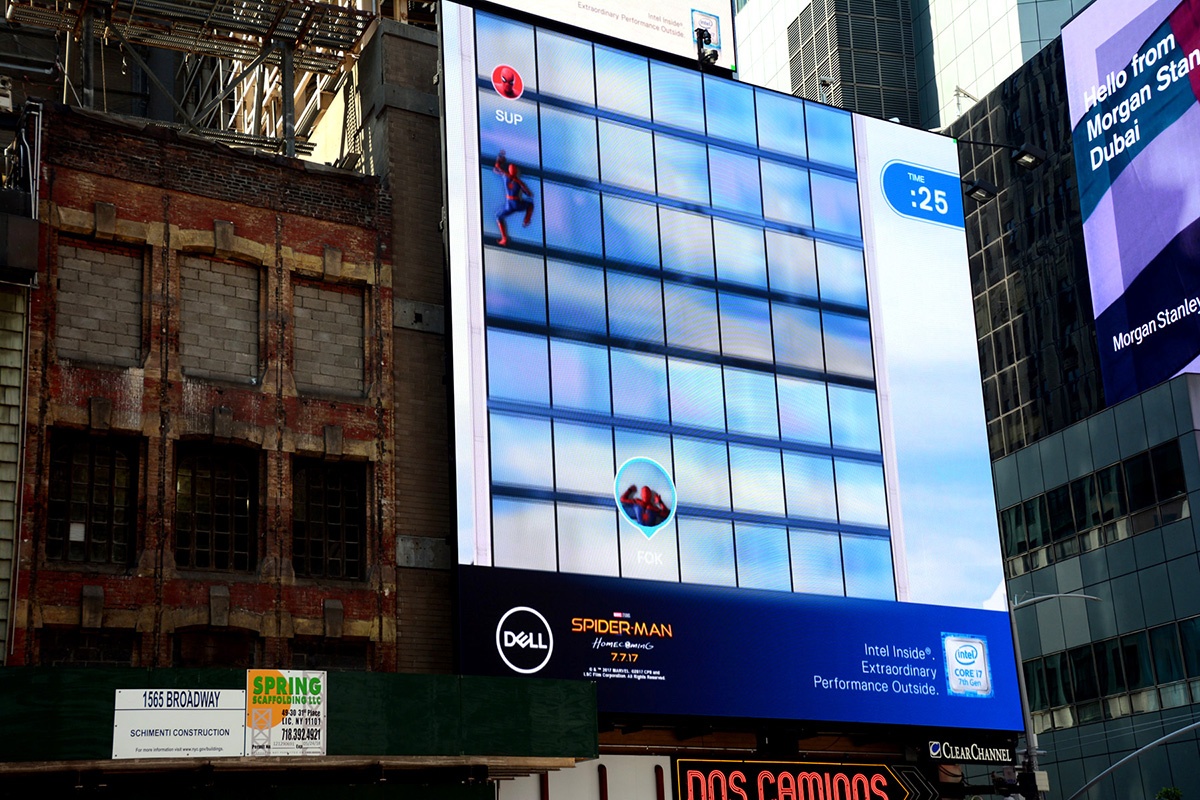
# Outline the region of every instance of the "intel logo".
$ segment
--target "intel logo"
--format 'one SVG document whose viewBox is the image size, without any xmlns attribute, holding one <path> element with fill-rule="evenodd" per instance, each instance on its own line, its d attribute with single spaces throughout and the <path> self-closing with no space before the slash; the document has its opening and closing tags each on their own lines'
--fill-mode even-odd
<svg viewBox="0 0 1200 800">
<path fill-rule="evenodd" d="M 973 665 L 978 660 L 979 654 L 978 648 L 973 645 L 963 645 L 956 649 L 954 656 L 958 663 L 966 666 Z"/>
<path fill-rule="evenodd" d="M 504 663 L 515 672 L 529 674 L 538 672 L 548 663 L 553 651 L 553 635 L 548 622 L 542 614 L 530 607 L 514 607 L 504 614 L 497 625 L 495 637 L 497 650 Z"/>
</svg>

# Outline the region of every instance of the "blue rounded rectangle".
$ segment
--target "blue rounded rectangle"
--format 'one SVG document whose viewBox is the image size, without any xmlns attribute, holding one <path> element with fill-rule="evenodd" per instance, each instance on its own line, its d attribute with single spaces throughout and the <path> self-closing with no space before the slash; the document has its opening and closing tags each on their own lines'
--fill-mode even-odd
<svg viewBox="0 0 1200 800">
<path fill-rule="evenodd" d="M 964 228 L 964 216 L 960 176 L 901 161 L 891 161 L 884 168 L 881 181 L 883 194 L 892 208 L 903 216 L 958 228 Z"/>
</svg>

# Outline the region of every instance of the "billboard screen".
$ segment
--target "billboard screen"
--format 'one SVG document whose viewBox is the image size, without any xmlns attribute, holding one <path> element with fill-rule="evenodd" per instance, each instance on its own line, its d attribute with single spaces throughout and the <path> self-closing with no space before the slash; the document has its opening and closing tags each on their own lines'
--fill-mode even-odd
<svg viewBox="0 0 1200 800">
<path fill-rule="evenodd" d="M 497 5 L 627 42 L 692 60 L 697 57 L 695 30 L 703 28 L 711 39 L 704 47 L 717 53 L 715 65 L 728 69 L 735 67 L 732 4 L 726 0 L 661 0 L 651 3 L 636 0 L 517 0 L 493 0 Z"/>
<path fill-rule="evenodd" d="M 1091 290 L 1107 402 L 1119 402 L 1176 375 L 1200 369 L 1200 160 L 1193 156 L 1200 139 L 1200 39 L 1200 2 L 1193 0 L 1097 0 L 1063 29 L 1063 43 L 1072 131 Z"/>
<path fill-rule="evenodd" d="M 594 680 L 603 712 L 825 720 L 1018 730 L 1021 720 L 984 425 L 955 145 L 946 139 L 656 61 L 492 14 L 445 2 L 443 12 L 461 659 L 464 672 Z"/>
</svg>

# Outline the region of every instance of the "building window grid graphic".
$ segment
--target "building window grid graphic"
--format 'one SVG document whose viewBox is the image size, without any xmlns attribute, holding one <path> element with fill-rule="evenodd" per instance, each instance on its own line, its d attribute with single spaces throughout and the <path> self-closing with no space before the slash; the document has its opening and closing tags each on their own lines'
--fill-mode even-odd
<svg viewBox="0 0 1200 800">
<path fill-rule="evenodd" d="M 691 73 L 639 59 L 649 102 L 639 115 L 616 114 L 597 103 L 603 48 L 585 68 L 597 85 L 536 92 L 528 75 L 522 109 L 538 114 L 539 136 L 533 148 L 518 142 L 508 150 L 529 154 L 520 167 L 538 202 L 534 237 L 522 239 L 518 216 L 511 217 L 509 246 L 484 248 L 495 564 L 501 566 L 625 575 L 627 546 L 612 496 L 613 472 L 628 456 L 652 453 L 675 475 L 682 495 L 674 529 L 678 562 L 673 580 L 857 596 L 894 598 L 862 253 L 848 116 L 840 153 L 821 151 L 819 115 L 841 113 L 809 107 L 810 151 L 800 160 L 772 150 L 753 131 L 708 132 L 723 123 L 710 108 L 731 98 L 711 96 L 719 88 Z M 499 133 L 484 119 L 481 132 L 486 239 L 490 232 Z M 801 178 L 808 207 L 798 211 L 772 202 L 769 171 L 792 169 Z M 690 109 L 656 107 L 655 82 L 694 82 L 697 105 Z M 756 172 L 752 197 L 733 189 L 719 159 Z M 730 247 L 753 236 L 761 264 L 751 271 Z M 565 205 L 593 224 L 561 231 L 555 204 Z M 848 222 L 820 206 L 818 195 L 853 205 Z M 501 35 L 493 28 L 516 25 L 481 14 L 479 41 Z M 492 65 L 482 53 L 478 65 L 480 92 L 491 92 Z M 531 48 L 561 45 L 539 29 L 525 39 Z M 642 174 L 621 168 L 638 162 L 638 139 L 649 148 Z M 625 144 L 619 159 L 605 149 L 606 135 Z M 593 152 L 577 147 L 580 132 L 598 142 Z M 827 173 L 846 185 L 840 193 L 823 185 Z M 691 173 L 673 168 L 690 158 L 699 166 Z M 638 387 L 623 387 L 611 377 L 618 372 Z M 836 563 L 832 577 L 812 565 Z M 751 105 L 764 97 L 747 87 Z M 784 255 L 785 245 L 809 253 Z"/>
<path fill-rule="evenodd" d="M 1001 511 L 1001 532 L 1008 576 L 1013 577 L 1190 516 L 1179 440 L 1172 440 L 1056 487 Z"/>
<path fill-rule="evenodd" d="M 257 462 L 254 453 L 237 448 L 194 444 L 181 445 L 176 477 L 176 510 L 175 549 L 177 566 L 184 568 L 248 571 L 255 567 L 257 555 Z"/>
<path fill-rule="evenodd" d="M 50 470 L 46 557 L 52 561 L 103 563 L 126 565 L 132 562 L 136 536 L 137 464 L 137 444 L 135 440 L 109 436 L 94 436 L 63 431 L 53 433 Z"/>
</svg>

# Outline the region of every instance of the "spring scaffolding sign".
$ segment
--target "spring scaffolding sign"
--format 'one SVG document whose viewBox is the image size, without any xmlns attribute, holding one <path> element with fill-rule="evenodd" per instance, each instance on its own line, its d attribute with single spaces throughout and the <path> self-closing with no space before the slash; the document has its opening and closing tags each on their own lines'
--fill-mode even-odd
<svg viewBox="0 0 1200 800">
<path fill-rule="evenodd" d="M 326 675 L 325 671 L 308 671 L 259 669 L 247 671 L 245 746 L 247 756 L 325 756 L 327 735 Z"/>
</svg>

